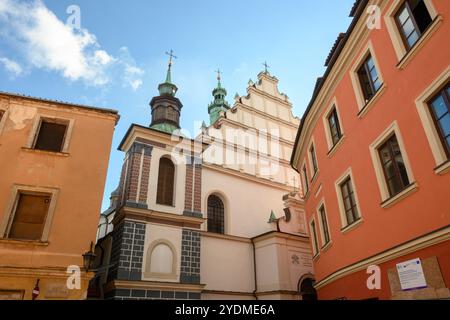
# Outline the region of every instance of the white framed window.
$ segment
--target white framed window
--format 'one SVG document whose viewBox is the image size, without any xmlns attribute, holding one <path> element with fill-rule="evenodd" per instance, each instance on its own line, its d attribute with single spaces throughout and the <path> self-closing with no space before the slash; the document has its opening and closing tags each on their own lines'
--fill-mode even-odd
<svg viewBox="0 0 450 320">
<path fill-rule="evenodd" d="M 2 132 L 4 127 L 5 127 L 8 116 L 8 111 L 9 110 L 0 108 L 0 135 Z"/>
<path fill-rule="evenodd" d="M 385 86 L 380 66 L 377 59 L 374 48 L 370 40 L 357 59 L 350 71 L 350 75 L 356 98 L 359 110 L 358 117 L 363 117 L 376 102 L 384 91 L 386 86 Z"/>
<path fill-rule="evenodd" d="M 345 233 L 345 232 L 349 231 L 361 223 L 362 223 L 362 216 L 356 188 L 354 179 L 351 168 L 348 168 L 335 182 L 335 187 L 337 196 L 342 228 L 341 232 Z"/>
<path fill-rule="evenodd" d="M 399 63 L 398 67 L 403 69 L 418 51 L 437 29 L 443 19 L 437 12 L 433 3 L 434 0 L 394 0 L 388 9 L 384 17 L 389 34 Z"/>
<path fill-rule="evenodd" d="M 450 65 L 446 70 L 435 79 L 420 95 L 415 102 L 417 111 L 419 115 L 435 161 L 436 167 L 434 170 L 438 174 L 444 174 L 450 171 L 450 162 L 448 150 L 446 150 L 447 137 L 448 131 L 442 129 L 442 122 L 446 123 L 448 128 L 449 116 L 444 114 L 445 109 L 444 107 L 445 101 L 440 103 L 438 114 L 436 114 L 436 103 L 433 107 L 433 99 L 448 86 L 450 79 Z"/>
<path fill-rule="evenodd" d="M 339 145 L 341 144 L 344 137 L 344 130 L 343 125 L 340 114 L 338 105 L 336 97 L 332 102 L 327 109 L 324 114 L 322 118 L 325 131 L 328 148 L 329 151 L 327 156 L 331 156 Z"/>
<path fill-rule="evenodd" d="M 311 242 L 313 251 L 313 255 L 314 257 L 318 255 L 319 253 L 319 246 L 317 232 L 317 228 L 315 218 L 313 217 L 310 221 L 309 225 L 310 231 Z"/>
<path fill-rule="evenodd" d="M 318 164 L 316 148 L 315 146 L 314 139 L 312 139 L 308 149 L 308 155 L 310 172 L 311 178 L 310 177 L 311 182 L 313 182 L 319 172 L 319 168 Z"/>
<path fill-rule="evenodd" d="M 372 160 L 374 166 L 375 172 L 381 195 L 381 203 L 382 207 L 388 207 L 404 197 L 417 188 L 409 160 L 397 122 L 398 121 L 394 121 L 369 147 Z"/>
<path fill-rule="evenodd" d="M 58 189 L 54 188 L 38 187 L 34 187 L 22 185 L 14 185 L 12 191 L 11 197 L 6 209 L 3 220 L 0 226 L 1 237 L 5 239 L 32 241 L 47 242 L 49 237 L 50 229 L 55 211 L 56 203 L 59 191 Z"/>
<path fill-rule="evenodd" d="M 31 149 L 51 152 L 66 153 L 68 152 L 72 133 L 75 120 L 66 118 L 43 115 L 39 115 L 34 122 L 27 144 L 27 148 Z"/>
<path fill-rule="evenodd" d="M 316 209 L 319 223 L 319 232 L 320 230 L 322 249 L 323 249 L 327 248 L 331 243 L 331 236 L 327 211 L 325 204 L 324 199 L 322 199 Z"/>
<path fill-rule="evenodd" d="M 307 161 L 304 161 L 302 166 L 301 173 L 303 188 L 304 197 L 305 197 L 309 194 L 310 188 L 308 177 L 306 162 Z"/>
</svg>

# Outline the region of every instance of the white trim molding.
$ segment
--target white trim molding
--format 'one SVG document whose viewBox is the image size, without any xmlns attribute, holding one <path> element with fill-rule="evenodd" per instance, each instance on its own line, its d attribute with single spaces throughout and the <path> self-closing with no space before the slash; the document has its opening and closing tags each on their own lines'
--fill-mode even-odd
<svg viewBox="0 0 450 320">
<path fill-rule="evenodd" d="M 416 107 L 432 152 L 434 158 L 437 171 L 436 173 L 439 174 L 446 168 L 445 164 L 449 161 L 443 146 L 428 105 L 428 101 L 444 86 L 450 81 L 450 66 L 442 73 L 423 91 L 415 101 Z"/>
<path fill-rule="evenodd" d="M 319 203 L 316 208 L 317 215 L 319 222 L 319 228 L 321 239 L 321 249 L 322 251 L 326 250 L 330 246 L 332 241 L 331 236 L 330 226 L 329 225 L 328 212 L 326 207 L 324 198 L 322 198 L 322 199 Z M 323 206 L 324 210 L 326 223 L 326 225 L 328 232 L 329 241 L 327 243 L 325 237 L 324 227 L 320 210 Z"/>
<path fill-rule="evenodd" d="M 345 233 L 352 229 L 358 225 L 362 222 L 362 214 L 361 210 L 355 182 L 351 167 L 349 167 L 335 182 L 335 189 L 338 201 L 339 210 L 341 221 L 341 233 Z M 345 207 L 342 196 L 341 185 L 347 178 L 350 178 L 354 194 L 354 198 L 358 212 L 358 219 L 351 224 L 348 224 L 347 218 L 346 216 Z"/>
</svg>

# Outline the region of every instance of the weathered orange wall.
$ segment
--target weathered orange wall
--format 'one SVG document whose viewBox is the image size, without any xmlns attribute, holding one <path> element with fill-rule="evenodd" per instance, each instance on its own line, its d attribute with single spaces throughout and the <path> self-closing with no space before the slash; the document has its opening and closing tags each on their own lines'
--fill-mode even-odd
<svg viewBox="0 0 450 320">
<path fill-rule="evenodd" d="M 450 224 L 450 172 L 441 176 L 434 173 L 436 165 L 415 104 L 416 98 L 449 66 L 450 58 L 450 7 L 448 1 L 433 1 L 435 8 L 443 17 L 443 22 L 438 29 L 403 70 L 396 68 L 398 60 L 383 18 L 382 29 L 371 31 L 369 38 L 372 42 L 385 84 L 387 88 L 378 101 L 362 119 L 357 118 L 358 108 L 349 70 L 338 85 L 333 96 L 337 99 L 341 119 L 346 136 L 341 146 L 331 158 L 327 157 L 328 148 L 321 115 L 313 132 L 319 168 L 320 172 L 318 178 L 311 187 L 312 191 L 305 203 L 308 222 L 316 211 L 319 200 L 325 199 L 331 232 L 332 246 L 315 261 L 316 280 L 320 281 L 337 270 L 415 238 Z M 395 120 L 397 120 L 415 179 L 419 186 L 416 192 L 387 209 L 380 208 L 381 198 L 369 149 L 370 144 Z M 363 220 L 362 224 L 346 234 L 342 234 L 338 203 L 335 187 L 335 182 L 351 165 Z M 355 280 L 348 287 L 348 292 L 358 287 L 357 282 L 361 279 L 363 286 L 367 277 L 355 276 Z M 319 291 L 323 297 L 333 297 L 332 289 Z M 322 190 L 315 198 L 315 195 L 321 183 Z M 450 280 L 447 273 L 447 286 L 450 286 Z M 322 242 L 319 235 L 319 247 Z M 357 52 L 355 59 L 361 55 Z M 325 104 L 331 105 L 331 100 Z M 330 287 L 344 283 L 340 282 Z"/>
<path fill-rule="evenodd" d="M 64 270 L 70 265 L 83 266 L 82 254 L 89 250 L 90 242 L 95 240 L 110 152 L 117 115 L 64 106 L 56 104 L 0 95 L 1 106 L 9 109 L 10 115 L 3 130 L 0 134 L 0 220 L 8 213 L 6 208 L 11 197 L 13 184 L 20 184 L 30 186 L 60 188 L 49 236 L 48 245 L 39 245 L 22 241 L 12 242 L 6 239 L 0 239 L 0 267 L 45 268 L 49 267 Z M 24 107 L 28 110 L 36 109 L 36 115 L 43 112 L 47 115 L 75 120 L 67 157 L 43 152 L 23 150 L 27 143 L 35 118 L 26 120 L 22 129 L 17 128 L 11 119 L 12 109 Z"/>
</svg>

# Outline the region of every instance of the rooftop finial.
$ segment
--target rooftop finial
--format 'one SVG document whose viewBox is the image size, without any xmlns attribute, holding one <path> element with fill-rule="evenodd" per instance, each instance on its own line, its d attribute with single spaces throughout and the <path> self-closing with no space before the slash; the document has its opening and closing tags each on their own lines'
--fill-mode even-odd
<svg viewBox="0 0 450 320">
<path fill-rule="evenodd" d="M 171 83 L 171 67 L 173 63 L 173 58 L 177 59 L 177 58 L 174 54 L 173 50 L 171 48 L 170 52 L 166 52 L 166 53 L 169 57 L 168 68 L 166 79 L 166 83 Z"/>
<path fill-rule="evenodd" d="M 268 74 L 268 68 L 269 68 L 271 67 L 267 64 L 266 60 L 263 64 L 263 65 L 265 68 L 265 73 Z"/>
<path fill-rule="evenodd" d="M 216 72 L 217 73 L 218 87 L 221 87 L 221 74 L 222 74 L 219 68 Z"/>
</svg>

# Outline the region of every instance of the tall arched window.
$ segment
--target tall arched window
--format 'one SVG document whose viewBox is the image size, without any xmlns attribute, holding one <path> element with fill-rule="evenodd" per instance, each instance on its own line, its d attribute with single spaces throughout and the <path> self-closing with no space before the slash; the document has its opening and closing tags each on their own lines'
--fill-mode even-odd
<svg viewBox="0 0 450 320">
<path fill-rule="evenodd" d="M 160 159 L 159 168 L 157 194 L 157 203 L 164 205 L 173 206 L 174 185 L 175 171 L 175 167 L 173 163 L 170 159 L 164 157 Z"/>
<path fill-rule="evenodd" d="M 208 232 L 224 234 L 224 205 L 222 201 L 219 197 L 215 195 L 208 196 L 208 206 L 207 215 L 208 219 L 207 220 Z"/>
</svg>

